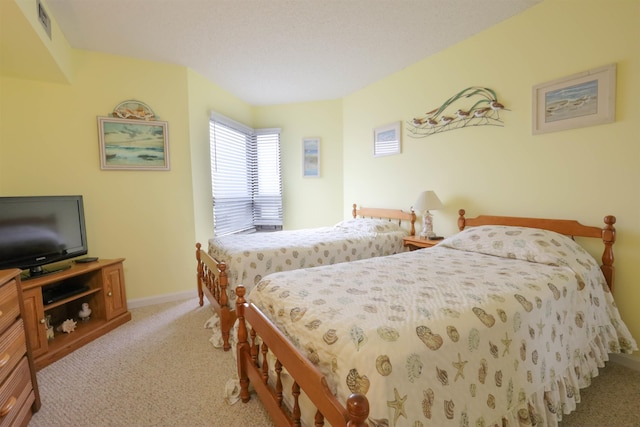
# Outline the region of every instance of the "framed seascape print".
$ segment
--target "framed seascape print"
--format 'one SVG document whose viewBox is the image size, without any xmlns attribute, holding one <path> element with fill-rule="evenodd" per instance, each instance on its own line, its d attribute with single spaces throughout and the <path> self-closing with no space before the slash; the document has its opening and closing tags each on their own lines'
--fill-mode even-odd
<svg viewBox="0 0 640 427">
<path fill-rule="evenodd" d="M 401 152 L 401 122 L 394 122 L 394 123 L 374 129 L 373 136 L 373 156 L 376 157 L 398 154 Z"/>
<path fill-rule="evenodd" d="M 101 169 L 106 170 L 158 170 L 163 171 L 170 170 L 170 164 L 168 140 L 168 123 L 163 121 L 155 121 L 137 120 L 106 117 L 98 117 Z"/>
<path fill-rule="evenodd" d="M 320 177 L 320 138 L 305 138 L 303 141 L 303 177 Z"/>
<path fill-rule="evenodd" d="M 532 133 L 537 134 L 615 122 L 616 63 L 605 66 L 560 79 L 534 86 L 532 97 L 533 104 L 532 109 Z"/>
</svg>

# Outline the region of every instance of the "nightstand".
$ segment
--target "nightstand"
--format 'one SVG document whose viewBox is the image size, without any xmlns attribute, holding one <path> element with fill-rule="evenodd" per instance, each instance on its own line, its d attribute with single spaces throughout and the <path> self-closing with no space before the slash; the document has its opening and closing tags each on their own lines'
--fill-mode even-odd
<svg viewBox="0 0 640 427">
<path fill-rule="evenodd" d="M 419 249 L 428 248 L 432 247 L 438 244 L 442 240 L 429 240 L 425 238 L 422 238 L 418 236 L 408 236 L 403 238 L 403 246 L 408 247 L 411 251 Z"/>
</svg>

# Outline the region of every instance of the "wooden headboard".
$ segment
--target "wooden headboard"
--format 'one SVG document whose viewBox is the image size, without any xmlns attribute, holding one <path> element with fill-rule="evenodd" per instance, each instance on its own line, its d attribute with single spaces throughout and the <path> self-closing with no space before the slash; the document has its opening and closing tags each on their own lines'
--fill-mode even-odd
<svg viewBox="0 0 640 427">
<path fill-rule="evenodd" d="M 615 272 L 613 264 L 614 260 L 614 256 L 612 247 L 616 239 L 616 231 L 614 225 L 616 222 L 616 217 L 612 215 L 608 215 L 604 217 L 605 227 L 586 226 L 575 220 L 564 220 L 518 217 L 496 216 L 481 215 L 474 218 L 465 218 L 465 209 L 459 209 L 458 227 L 461 232 L 467 226 L 497 225 L 518 226 L 550 230 L 565 235 L 573 237 L 582 237 L 601 238 L 604 245 L 601 268 L 610 290 L 613 291 Z"/>
<path fill-rule="evenodd" d="M 368 208 L 362 207 L 358 209 L 356 204 L 353 204 L 352 214 L 354 219 L 359 216 L 363 218 L 376 218 L 394 220 L 398 220 L 398 224 L 401 225 L 402 221 L 410 221 L 410 233 L 413 237 L 415 234 L 415 227 L 416 215 L 412 208 L 411 212 L 406 212 L 400 209 L 372 208 Z"/>
</svg>

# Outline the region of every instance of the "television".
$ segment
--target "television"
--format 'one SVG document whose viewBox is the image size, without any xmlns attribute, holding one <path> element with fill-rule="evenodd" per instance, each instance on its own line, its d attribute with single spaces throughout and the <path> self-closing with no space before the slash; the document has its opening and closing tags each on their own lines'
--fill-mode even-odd
<svg viewBox="0 0 640 427">
<path fill-rule="evenodd" d="M 88 250 L 85 222 L 83 198 L 80 194 L 70 196 L 42 196 L 0 197 L 0 269 L 17 268 L 28 271 L 26 279 L 66 268 L 68 266 L 61 266 L 53 270 L 45 270 L 43 266 L 87 254 Z"/>
</svg>

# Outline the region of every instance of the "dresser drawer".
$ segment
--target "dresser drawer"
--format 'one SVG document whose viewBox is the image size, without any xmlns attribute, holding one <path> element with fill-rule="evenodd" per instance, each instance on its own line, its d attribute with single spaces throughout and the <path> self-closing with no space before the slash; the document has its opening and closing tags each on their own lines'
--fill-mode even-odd
<svg viewBox="0 0 640 427">
<path fill-rule="evenodd" d="M 27 357 L 23 357 L 17 366 L 4 383 L 0 387 L 0 427 L 12 426 L 15 419 L 19 424 L 20 422 L 16 417 L 21 411 L 23 407 L 29 400 L 33 398 L 33 390 Z"/>
<path fill-rule="evenodd" d="M 0 384 L 2 384 L 12 371 L 21 359 L 26 353 L 26 341 L 23 322 L 19 319 L 3 333 L 0 339 Z"/>
<path fill-rule="evenodd" d="M 4 332 L 20 315 L 20 309 L 18 299 L 18 293 L 17 282 L 13 279 L 4 284 L 0 289 L 0 333 Z"/>
</svg>

